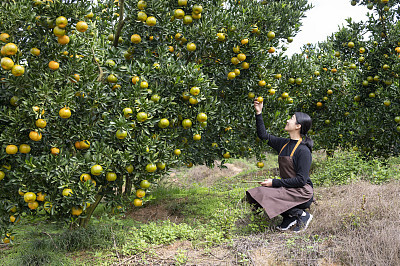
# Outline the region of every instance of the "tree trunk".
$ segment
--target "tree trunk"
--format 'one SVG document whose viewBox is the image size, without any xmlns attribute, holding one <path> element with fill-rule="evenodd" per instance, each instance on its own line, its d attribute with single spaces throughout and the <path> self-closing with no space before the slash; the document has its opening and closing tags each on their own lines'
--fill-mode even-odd
<svg viewBox="0 0 400 266">
<path fill-rule="evenodd" d="M 126 182 L 125 186 L 124 197 L 127 198 L 130 196 L 132 189 L 132 181 L 130 177 L 128 176 L 130 175 L 126 175 Z"/>
<path fill-rule="evenodd" d="M 104 195 L 102 193 L 102 187 L 100 187 L 100 188 L 97 195 L 96 194 L 96 199 L 94 203 L 87 209 L 87 213 L 86 218 L 80 219 L 80 224 L 79 222 L 80 227 L 87 228 L 89 221 L 94 211 L 100 202 Z"/>
</svg>

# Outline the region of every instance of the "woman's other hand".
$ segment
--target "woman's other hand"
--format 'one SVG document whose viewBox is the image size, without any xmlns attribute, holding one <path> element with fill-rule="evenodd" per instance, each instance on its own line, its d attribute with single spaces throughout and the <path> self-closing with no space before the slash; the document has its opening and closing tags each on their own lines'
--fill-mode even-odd
<svg viewBox="0 0 400 266">
<path fill-rule="evenodd" d="M 263 106 L 263 102 L 259 102 L 256 100 L 254 100 L 254 107 L 256 111 L 257 116 L 258 115 L 262 113 Z"/>
<path fill-rule="evenodd" d="M 260 182 L 260 185 L 263 186 L 268 187 L 272 187 L 272 179 L 266 179 L 262 182 Z"/>
</svg>

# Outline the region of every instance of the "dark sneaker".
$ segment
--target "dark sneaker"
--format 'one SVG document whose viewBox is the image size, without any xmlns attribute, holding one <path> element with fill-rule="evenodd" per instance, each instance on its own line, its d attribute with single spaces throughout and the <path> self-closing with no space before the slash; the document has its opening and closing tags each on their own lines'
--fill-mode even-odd
<svg viewBox="0 0 400 266">
<path fill-rule="evenodd" d="M 313 216 L 309 213 L 305 211 L 304 211 L 302 215 L 297 219 L 297 224 L 295 228 L 292 230 L 296 233 L 300 232 L 306 229 L 313 218 Z"/>
<path fill-rule="evenodd" d="M 277 227 L 278 230 L 285 231 L 289 229 L 291 227 L 297 223 L 297 217 L 284 216 L 283 219 L 282 223 L 278 226 Z"/>
</svg>

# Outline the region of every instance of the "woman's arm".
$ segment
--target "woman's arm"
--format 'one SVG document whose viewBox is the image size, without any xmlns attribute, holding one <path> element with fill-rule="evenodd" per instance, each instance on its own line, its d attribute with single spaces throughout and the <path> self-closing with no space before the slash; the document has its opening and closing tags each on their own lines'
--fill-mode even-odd
<svg viewBox="0 0 400 266">
<path fill-rule="evenodd" d="M 272 135 L 267 132 L 263 121 L 262 112 L 263 103 L 259 103 L 258 101 L 254 101 L 254 106 L 256 110 L 256 123 L 257 133 L 258 137 L 262 140 L 268 140 L 268 144 L 274 149 L 279 152 L 283 145 L 287 143 L 288 140 L 286 138 L 282 138 L 278 137 Z"/>
</svg>

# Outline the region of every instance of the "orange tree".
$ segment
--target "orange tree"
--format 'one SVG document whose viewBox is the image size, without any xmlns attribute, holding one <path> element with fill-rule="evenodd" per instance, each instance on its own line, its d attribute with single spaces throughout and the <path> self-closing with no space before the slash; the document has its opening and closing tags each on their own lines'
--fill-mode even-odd
<svg viewBox="0 0 400 266">
<path fill-rule="evenodd" d="M 365 5 L 371 10 L 367 15 L 368 20 L 364 23 L 355 23 L 349 18 L 347 26 L 342 28 L 318 46 L 304 47 L 303 55 L 310 54 L 309 70 L 315 69 L 321 73 L 317 83 L 310 87 L 313 91 L 308 94 L 304 93 L 296 108 L 303 108 L 313 116 L 315 122 L 313 127 L 315 140 L 319 146 L 328 150 L 333 150 L 340 146 L 360 151 L 367 156 L 379 156 L 386 157 L 399 154 L 400 150 L 399 136 L 400 132 L 400 117 L 399 62 L 400 44 L 398 36 L 400 29 L 398 23 L 399 1 L 351 1 L 352 5 L 360 4 Z M 335 69 L 334 73 L 330 70 Z"/>
<path fill-rule="evenodd" d="M 6 228 L 26 215 L 41 215 L 85 227 L 97 205 L 102 201 L 110 207 L 120 208 L 128 200 L 138 207 L 153 184 L 167 173 L 167 169 L 183 163 L 190 167 L 194 164 L 214 165 L 214 159 L 224 160 L 232 156 L 260 155 L 261 144 L 255 138 L 253 98 L 263 96 L 266 103 L 266 121 L 276 134 L 283 126 L 278 122 L 287 117 L 287 111 L 293 100 L 285 96 L 282 77 L 286 77 L 282 51 L 299 29 L 300 19 L 309 7 L 306 1 L 145 1 L 100 1 L 96 4 L 85 1 L 58 1 L 24 0 L 20 1 L 3 1 L 0 26 L 2 49 L 0 77 L 2 90 L 0 115 L 1 139 L 0 205 L 2 234 L 9 232 Z"/>
</svg>

